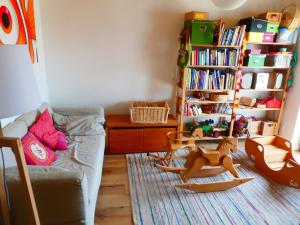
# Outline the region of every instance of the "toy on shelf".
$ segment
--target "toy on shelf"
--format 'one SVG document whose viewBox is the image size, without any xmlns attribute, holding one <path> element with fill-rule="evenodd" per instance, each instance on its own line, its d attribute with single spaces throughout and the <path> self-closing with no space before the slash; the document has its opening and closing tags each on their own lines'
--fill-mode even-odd
<svg viewBox="0 0 300 225">
<path fill-rule="evenodd" d="M 240 164 L 234 164 L 231 155 L 230 157 L 230 152 L 235 153 L 237 152 L 238 138 L 236 137 L 225 137 L 220 143 L 217 148 L 212 150 L 199 148 L 197 152 L 191 152 L 187 155 L 185 164 L 183 168 L 169 167 L 160 165 L 156 165 L 156 167 L 164 171 L 179 174 L 184 183 L 176 185 L 176 187 L 197 192 L 210 192 L 223 191 L 240 185 L 254 179 L 251 177 L 241 179 L 236 169 Z M 217 182 L 203 183 L 185 183 L 192 178 L 199 177 L 205 177 L 217 175 L 225 172 L 228 171 L 235 177 L 233 180 Z M 203 167 L 205 166 L 211 166 L 209 167 Z"/>
<path fill-rule="evenodd" d="M 212 137 L 217 138 L 223 135 L 223 136 L 228 135 L 229 127 L 229 123 L 225 120 L 221 120 L 216 127 L 213 126 L 214 122 L 212 119 L 208 119 L 210 120 L 200 121 L 202 122 L 192 121 L 192 122 L 187 124 L 188 130 L 192 131 L 197 128 L 201 128 L 203 133 L 203 136 L 206 137 Z"/>
<path fill-rule="evenodd" d="M 245 143 L 245 147 L 246 151 L 249 156 L 254 162 L 259 169 L 273 179 L 284 184 L 294 188 L 300 189 L 300 164 L 297 163 L 292 153 L 291 142 L 284 138 L 279 136 L 272 136 L 268 137 L 259 138 L 251 139 L 247 139 Z"/>
<path fill-rule="evenodd" d="M 176 155 L 176 151 L 180 149 L 181 150 L 185 149 L 191 151 L 196 151 L 196 147 L 195 140 L 198 137 L 200 140 L 203 136 L 203 133 L 201 128 L 196 128 L 191 132 L 186 131 L 180 132 L 168 132 L 167 135 L 170 145 L 170 149 L 163 158 L 157 154 L 158 155 L 150 154 L 148 152 L 147 156 L 149 157 L 160 161 L 160 164 L 165 164 L 169 166 L 172 162 L 173 160 L 179 158 L 183 158 Z"/>
</svg>

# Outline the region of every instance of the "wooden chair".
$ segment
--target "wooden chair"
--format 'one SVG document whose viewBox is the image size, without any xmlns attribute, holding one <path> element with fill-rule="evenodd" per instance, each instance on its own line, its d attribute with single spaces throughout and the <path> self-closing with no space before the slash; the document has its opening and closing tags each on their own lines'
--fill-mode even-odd
<svg viewBox="0 0 300 225">
<path fill-rule="evenodd" d="M 187 131 L 179 132 L 168 132 L 167 135 L 170 145 L 170 149 L 163 158 L 157 154 L 158 155 L 149 154 L 148 152 L 148 157 L 155 159 L 159 161 L 161 165 L 165 165 L 169 166 L 173 161 L 175 159 L 184 158 L 184 156 L 177 156 L 176 153 L 177 150 L 187 150 L 191 152 L 196 150 L 196 143 L 195 143 L 197 136 L 200 140 L 203 136 L 203 133 L 201 128 L 197 128 L 191 133 Z"/>
<path fill-rule="evenodd" d="M 237 152 L 238 138 L 236 137 L 229 137 L 223 139 L 220 143 L 216 149 L 211 150 L 199 148 L 198 151 L 191 152 L 187 155 L 185 164 L 183 168 L 168 167 L 161 165 L 157 165 L 157 168 L 162 169 L 163 171 L 175 173 L 180 175 L 184 183 L 176 185 L 176 187 L 197 192 L 210 192 L 221 191 L 229 189 L 237 186 L 247 182 L 253 179 L 252 177 L 246 178 L 240 178 L 240 177 L 235 167 L 241 166 L 238 164 L 233 164 L 233 161 L 230 152 L 235 153 Z M 228 171 L 236 178 L 229 181 L 218 182 L 204 183 L 187 183 L 191 178 L 212 176 L 220 174 L 225 172 Z M 208 168 L 204 168 L 204 166 L 211 166 Z"/>
</svg>

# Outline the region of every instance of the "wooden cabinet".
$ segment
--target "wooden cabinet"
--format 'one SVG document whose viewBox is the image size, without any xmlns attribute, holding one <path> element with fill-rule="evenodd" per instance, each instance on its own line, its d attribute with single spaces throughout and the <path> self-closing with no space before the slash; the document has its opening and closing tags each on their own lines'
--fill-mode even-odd
<svg viewBox="0 0 300 225">
<path fill-rule="evenodd" d="M 129 115 L 108 115 L 106 121 L 106 132 L 107 136 L 106 143 L 106 154 L 113 154 L 134 153 L 145 152 L 162 151 L 166 151 L 169 147 L 169 143 L 167 139 L 166 134 L 170 131 L 176 131 L 177 127 L 177 123 L 174 117 L 169 117 L 168 123 L 164 124 L 137 124 L 131 123 Z"/>
</svg>

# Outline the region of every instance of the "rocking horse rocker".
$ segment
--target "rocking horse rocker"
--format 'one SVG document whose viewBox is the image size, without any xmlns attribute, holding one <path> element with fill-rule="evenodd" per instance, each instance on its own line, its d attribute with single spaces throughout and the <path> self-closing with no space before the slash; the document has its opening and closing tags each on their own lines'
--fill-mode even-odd
<svg viewBox="0 0 300 225">
<path fill-rule="evenodd" d="M 183 168 L 169 167 L 157 164 L 156 167 L 164 171 L 179 174 L 184 183 L 176 185 L 177 189 L 178 188 L 189 190 L 197 192 L 210 192 L 223 191 L 240 185 L 249 181 L 253 179 L 253 177 L 245 178 L 241 178 L 235 168 L 241 166 L 238 164 L 234 164 L 231 156 L 230 155 L 230 150 L 233 154 L 237 152 L 238 137 L 227 137 L 223 139 L 215 150 L 204 149 L 200 148 L 195 152 L 191 152 L 187 155 L 185 164 Z M 229 171 L 235 178 L 232 180 L 228 181 L 205 183 L 186 183 L 189 179 L 194 178 L 213 176 L 226 172 Z M 210 167 L 203 167 L 208 166 Z"/>
</svg>

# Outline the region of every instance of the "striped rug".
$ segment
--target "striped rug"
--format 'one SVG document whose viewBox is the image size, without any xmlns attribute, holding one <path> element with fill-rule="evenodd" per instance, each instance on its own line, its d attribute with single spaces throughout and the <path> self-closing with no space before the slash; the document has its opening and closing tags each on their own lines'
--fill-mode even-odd
<svg viewBox="0 0 300 225">
<path fill-rule="evenodd" d="M 252 225 L 286 225 L 291 224 L 296 225 L 300 225 L 300 191 L 282 185 L 266 177 L 258 171 L 245 153 L 241 151 L 234 156 L 235 162 L 239 162 L 243 167 L 238 169 L 242 178 L 252 176 L 256 179 L 238 187 L 223 192 L 209 193 L 194 193 L 187 191 L 174 188 L 174 185 L 180 183 L 180 178 L 176 174 L 162 172 L 153 166 L 154 160 L 147 158 L 145 154 L 139 154 L 127 155 L 130 188 L 134 223 L 138 225 L 182 225 L 203 225 L 207 224 L 214 225 L 220 224 L 241 225 L 243 224 Z M 233 178 L 229 173 L 213 177 L 192 179 L 193 182 L 201 182 L 229 180 Z M 184 162 L 180 161 L 175 161 L 175 166 L 179 166 Z"/>
</svg>

